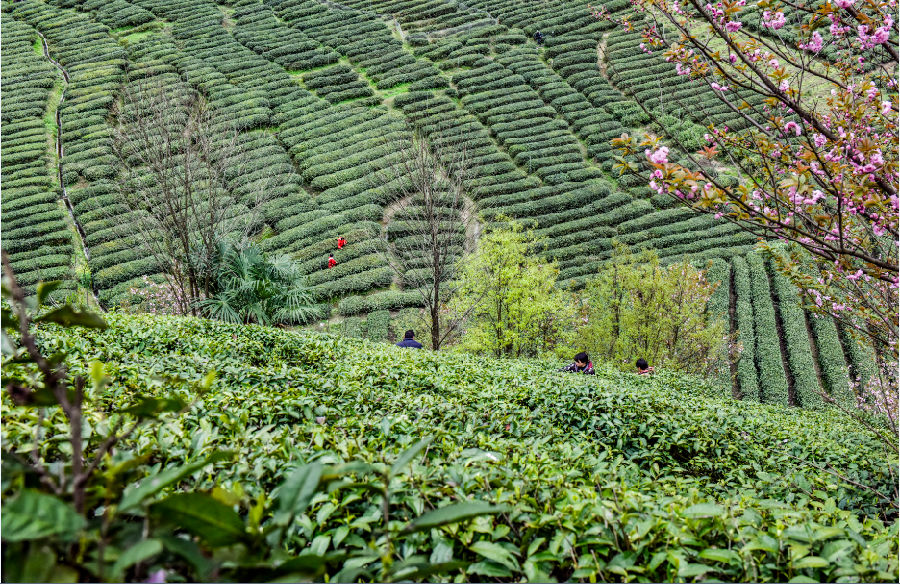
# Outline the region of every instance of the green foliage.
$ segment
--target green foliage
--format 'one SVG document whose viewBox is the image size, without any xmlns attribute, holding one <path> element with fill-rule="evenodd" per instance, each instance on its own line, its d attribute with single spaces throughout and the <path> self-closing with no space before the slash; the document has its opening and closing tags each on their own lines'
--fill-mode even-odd
<svg viewBox="0 0 900 584">
<path fill-rule="evenodd" d="M 788 386 L 780 348 L 780 342 L 777 330 L 769 283 L 762 256 L 757 253 L 751 253 L 746 258 L 749 269 L 750 291 L 754 317 L 755 351 L 759 376 L 760 400 L 769 403 L 788 404 Z"/>
<path fill-rule="evenodd" d="M 475 353 L 503 356 L 535 356 L 549 352 L 556 346 L 561 332 L 572 321 L 572 310 L 566 294 L 555 286 L 558 270 L 555 264 L 547 262 L 529 252 L 540 244 L 518 223 L 510 222 L 482 235 L 477 252 L 463 264 L 460 274 L 460 287 L 452 302 L 452 309 L 459 313 L 469 313 L 460 347 Z"/>
<path fill-rule="evenodd" d="M 738 384 L 742 400 L 758 402 L 762 400 L 757 373 L 753 305 L 751 301 L 751 289 L 748 266 L 743 258 L 737 257 L 732 262 L 736 302 L 735 310 L 737 318 L 738 337 L 741 347 L 741 353 L 737 362 Z"/>
<path fill-rule="evenodd" d="M 307 289 L 305 276 L 290 257 L 283 255 L 267 258 L 254 242 L 241 245 L 220 244 L 215 295 L 198 302 L 198 306 L 209 317 L 233 323 L 285 324 L 304 323 L 319 314 Z"/>
<path fill-rule="evenodd" d="M 795 289 L 788 279 L 779 273 L 770 262 L 767 266 L 773 287 L 778 299 L 777 307 L 780 312 L 783 325 L 789 365 L 798 402 L 802 407 L 813 408 L 820 408 L 824 405 L 821 394 L 823 390 L 819 384 L 813 359 L 805 316 Z"/>
<path fill-rule="evenodd" d="M 617 245 L 612 258 L 586 286 L 584 316 L 588 322 L 578 330 L 593 360 L 615 363 L 627 370 L 633 370 L 633 362 L 641 356 L 653 366 L 693 373 L 713 374 L 724 363 L 728 363 L 726 322 L 721 314 L 707 314 L 707 305 L 718 285 L 707 283 L 704 272 L 686 263 L 677 263 L 662 267 L 655 251 L 645 249 L 635 255 L 627 246 Z"/>
<path fill-rule="evenodd" d="M 380 310 L 368 314 L 367 319 L 367 338 L 373 341 L 382 341 L 387 340 L 389 335 L 390 315 L 389 311 L 385 310 Z"/>
<path fill-rule="evenodd" d="M 364 338 L 366 335 L 365 321 L 359 317 L 348 317 L 343 320 L 341 332 L 342 336 L 360 338 Z"/>
<path fill-rule="evenodd" d="M 97 563 L 79 564 L 83 579 L 142 579 L 162 568 L 174 579 L 257 581 L 276 579 L 481 581 L 485 578 L 551 580 L 686 579 L 700 576 L 730 581 L 784 581 L 792 579 L 891 581 L 897 578 L 897 533 L 891 509 L 873 492 L 835 477 L 825 465 L 878 493 L 891 494 L 896 465 L 868 430 L 827 413 L 723 400 L 709 383 L 664 371 L 648 379 L 599 367 L 597 379 L 564 375 L 537 363 L 407 351 L 359 341 L 188 318 L 110 315 L 105 332 L 41 326 L 40 346 L 66 351 L 71 376 L 89 375 L 89 360 L 103 360 L 110 380 L 85 403 L 84 419 L 96 430 L 85 438 L 89 453 L 101 445 L 111 413 L 132 402 L 133 394 L 183 396 L 194 401 L 181 415 L 165 414 L 163 424 L 139 426 L 99 468 L 98 489 L 85 508 L 90 519 L 107 499 L 121 503 L 123 489 L 140 495 L 128 512 L 109 507 L 110 550 L 101 575 Z M 52 433 L 66 418 L 56 407 L 43 416 L 3 399 L 3 447 L 13 454 L 31 456 L 36 427 Z M 31 541 L 31 548 L 4 538 L 4 579 L 19 579 L 25 558 L 40 558 L 41 545 L 63 550 L 65 534 Z M 26 492 L 4 457 L 4 508 Z M 38 442 L 41 460 L 66 461 L 68 455 L 58 439 Z M 69 522 L 91 555 L 99 535 L 99 521 L 84 527 Z M 213 365 L 220 374 L 199 396 L 195 385 Z M 70 555 L 52 553 L 51 567 L 71 570 Z M 173 375 L 164 386 L 151 371 Z M 219 449 L 232 454 L 208 457 Z"/>
<path fill-rule="evenodd" d="M 731 268 L 730 264 L 720 259 L 709 261 L 706 270 L 706 278 L 709 284 L 715 287 L 710 297 L 707 307 L 707 316 L 709 324 L 715 326 L 717 322 L 722 323 L 725 334 L 730 334 L 729 326 L 731 321 L 730 306 L 731 296 L 730 292 Z M 729 354 L 729 359 L 719 361 L 714 368 L 714 373 L 717 378 L 728 385 L 732 385 L 732 378 L 731 367 L 740 356 L 739 349 L 730 342 L 728 348 Z M 738 339 L 731 339 L 733 343 Z"/>
</svg>

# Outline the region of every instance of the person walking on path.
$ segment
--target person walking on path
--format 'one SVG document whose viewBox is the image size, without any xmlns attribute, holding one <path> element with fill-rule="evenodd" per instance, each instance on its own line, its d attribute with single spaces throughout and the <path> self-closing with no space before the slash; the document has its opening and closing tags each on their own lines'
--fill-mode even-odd
<svg viewBox="0 0 900 584">
<path fill-rule="evenodd" d="M 414 340 L 415 335 L 413 330 L 407 330 L 404 335 L 404 339 L 396 344 L 397 347 L 420 349 L 424 348 L 422 344 Z"/>
<path fill-rule="evenodd" d="M 581 352 L 575 355 L 573 363 L 559 370 L 562 371 L 580 373 L 589 375 L 593 375 L 595 374 L 593 366 L 589 359 L 588 355 L 584 352 Z"/>
<path fill-rule="evenodd" d="M 337 265 L 337 262 L 332 253 L 329 255 L 328 264 L 328 268 L 330 269 Z"/>
</svg>

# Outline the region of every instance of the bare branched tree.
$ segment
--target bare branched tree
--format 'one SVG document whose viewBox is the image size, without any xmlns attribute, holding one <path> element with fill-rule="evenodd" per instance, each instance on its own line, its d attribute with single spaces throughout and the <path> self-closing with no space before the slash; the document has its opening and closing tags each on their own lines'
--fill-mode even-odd
<svg viewBox="0 0 900 584">
<path fill-rule="evenodd" d="M 215 285 L 215 262 L 220 241 L 242 241 L 262 225 L 261 205 L 267 188 L 258 182 L 250 194 L 240 193 L 233 180 L 248 172 L 248 161 L 239 134 L 231 125 L 208 107 L 203 97 L 176 77 L 160 76 L 130 83 L 124 88 L 115 134 L 115 149 L 122 165 L 117 183 L 120 207 L 110 211 L 110 218 L 122 237 L 133 243 L 135 248 L 153 260 L 166 278 L 179 314 L 197 314 L 196 301 L 209 296 Z"/>
<path fill-rule="evenodd" d="M 425 311 L 423 326 L 430 329 L 431 349 L 436 350 L 456 335 L 467 314 L 450 314 L 445 304 L 457 288 L 457 275 L 465 256 L 473 250 L 478 228 L 473 201 L 467 196 L 467 185 L 470 179 L 470 164 L 463 142 L 438 146 L 430 145 L 422 135 L 415 133 L 411 137 L 395 138 L 392 143 L 399 155 L 382 171 L 374 177 L 381 187 L 396 190 L 396 212 L 384 229 L 378 250 L 404 287 L 414 289 L 421 294 Z"/>
</svg>

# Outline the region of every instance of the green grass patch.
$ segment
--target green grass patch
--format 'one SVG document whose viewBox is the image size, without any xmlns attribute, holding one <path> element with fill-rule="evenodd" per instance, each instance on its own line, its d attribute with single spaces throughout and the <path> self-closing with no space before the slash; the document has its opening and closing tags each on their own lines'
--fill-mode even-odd
<svg viewBox="0 0 900 584">
<path fill-rule="evenodd" d="M 379 97 L 383 99 L 389 99 L 401 94 L 409 91 L 410 82 L 405 82 L 407 83 L 402 83 L 394 87 L 378 92 Z"/>
</svg>

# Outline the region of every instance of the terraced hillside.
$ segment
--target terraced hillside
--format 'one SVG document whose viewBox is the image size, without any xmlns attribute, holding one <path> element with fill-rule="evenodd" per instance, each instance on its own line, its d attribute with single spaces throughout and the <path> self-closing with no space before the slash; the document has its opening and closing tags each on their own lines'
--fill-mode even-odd
<svg viewBox="0 0 900 584">
<path fill-rule="evenodd" d="M 818 386 L 837 394 L 846 391 L 845 363 L 858 375 L 872 368 L 864 354 L 831 323 L 809 318 L 791 302 L 794 292 L 754 255 L 744 259 L 756 241 L 732 225 L 676 207 L 670 201 L 613 174 L 610 140 L 627 130 L 662 125 L 690 140 L 702 137 L 702 116 L 739 125 L 711 93 L 686 83 L 661 57 L 640 52 L 637 37 L 590 17 L 585 1 L 450 0 L 242 0 L 218 3 L 200 0 L 28 0 L 3 3 L 3 132 L 4 245 L 26 285 L 47 278 L 89 281 L 101 303 L 109 307 L 128 299 L 128 290 L 159 270 L 117 226 L 128 221 L 128 210 L 117 203 L 115 180 L 119 172 L 112 129 L 122 88 L 147 77 L 199 91 L 222 118 L 237 129 L 252 167 L 229 179 L 228 189 L 245 196 L 266 188 L 265 221 L 273 234 L 262 242 L 267 251 L 288 252 L 300 260 L 316 293 L 347 318 L 373 313 L 372 326 L 356 319 L 355 334 L 382 335 L 384 312 L 417 305 L 419 295 L 403 289 L 375 248 L 383 227 L 402 238 L 403 213 L 388 212 L 402 202 L 394 185 L 371 180 L 399 156 L 387 141 L 417 132 L 447 152 L 464 149 L 472 167 L 467 192 L 486 222 L 500 214 L 531 222 L 548 243 L 546 254 L 559 261 L 563 282 L 580 284 L 611 254 L 612 240 L 655 247 L 665 262 L 689 255 L 699 263 L 713 259 L 722 282 L 719 309 L 728 313 L 746 351 L 737 368 L 736 394 L 762 401 L 816 405 Z M 322 269 L 338 235 L 348 238 L 333 270 Z M 55 119 L 61 120 L 62 158 L 57 160 Z M 612 13 L 626 8 L 628 0 L 602 2 Z M 531 40 L 537 30 L 546 36 L 542 46 Z"/>
</svg>

